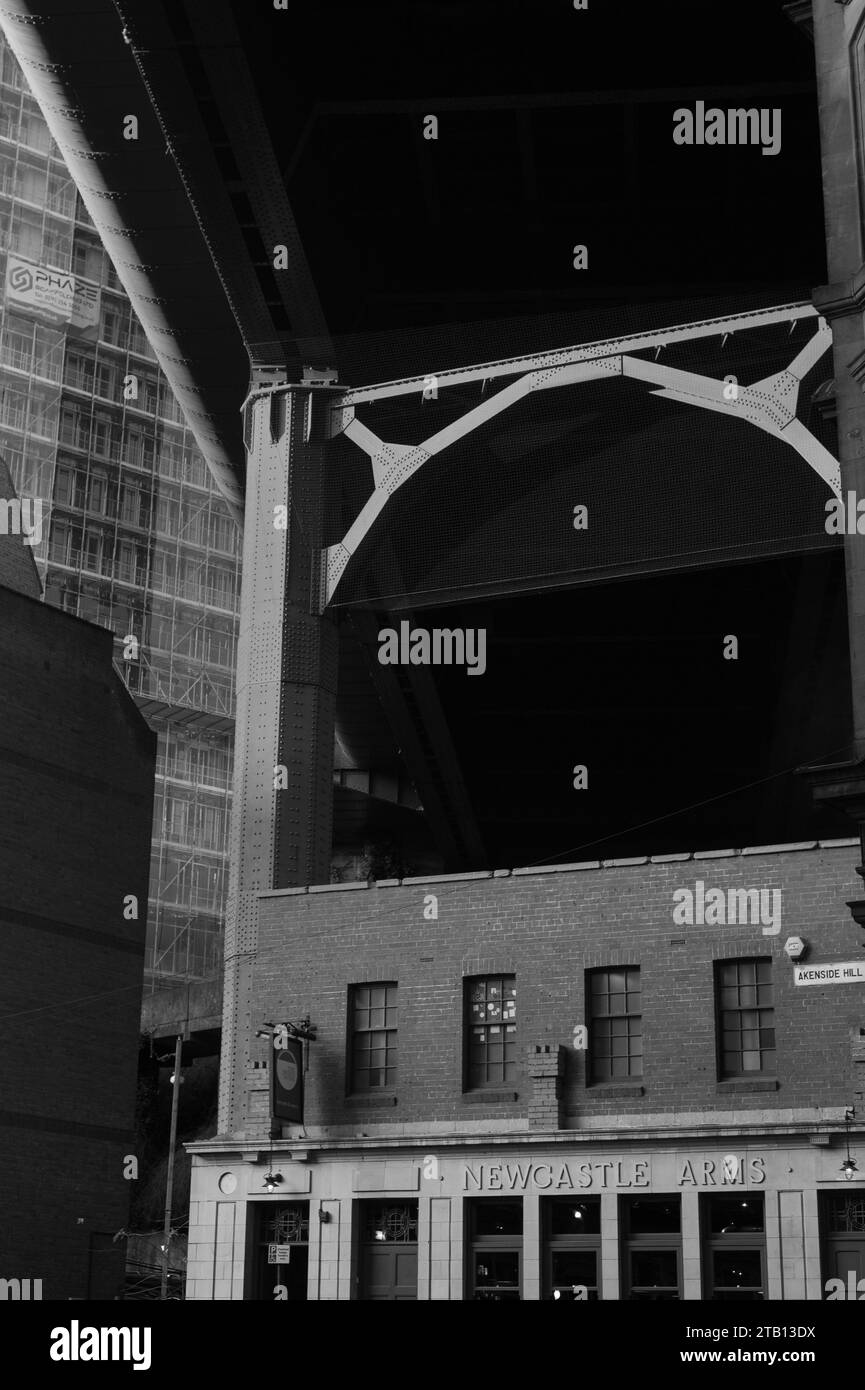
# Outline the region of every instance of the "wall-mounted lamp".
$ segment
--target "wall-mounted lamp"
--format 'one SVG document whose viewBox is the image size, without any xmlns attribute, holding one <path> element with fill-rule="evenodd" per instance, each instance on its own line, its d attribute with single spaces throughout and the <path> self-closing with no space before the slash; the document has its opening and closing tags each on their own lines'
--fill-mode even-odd
<svg viewBox="0 0 865 1390">
<path fill-rule="evenodd" d="M 847 1180 L 853 1179 L 858 1170 L 858 1166 L 856 1162 L 852 1157 L 850 1153 L 850 1139 L 849 1126 L 850 1122 L 855 1116 L 855 1107 L 849 1107 L 845 1111 L 846 1156 L 841 1166 L 840 1170 L 844 1175 Z"/>
<path fill-rule="evenodd" d="M 319 1207 L 318 1215 L 320 1223 L 327 1223 L 331 1221 L 331 1213 Z"/>
</svg>

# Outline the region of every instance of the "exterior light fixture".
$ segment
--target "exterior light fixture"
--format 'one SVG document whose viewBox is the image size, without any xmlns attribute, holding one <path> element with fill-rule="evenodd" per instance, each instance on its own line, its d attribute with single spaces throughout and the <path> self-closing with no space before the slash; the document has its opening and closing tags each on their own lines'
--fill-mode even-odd
<svg viewBox="0 0 865 1390">
<path fill-rule="evenodd" d="M 845 1111 L 846 1156 L 841 1166 L 840 1170 L 844 1175 L 845 1179 L 850 1180 L 854 1177 L 858 1170 L 858 1166 L 856 1162 L 850 1154 L 850 1139 L 849 1126 L 850 1122 L 855 1116 L 855 1107 L 849 1107 Z"/>
<path fill-rule="evenodd" d="M 321 1223 L 325 1224 L 331 1221 L 331 1213 L 320 1207 L 319 1208 L 318 1216 Z"/>
<path fill-rule="evenodd" d="M 268 1172 L 264 1178 L 264 1186 L 268 1192 L 273 1192 L 283 1181 L 283 1176 L 279 1173 Z"/>
</svg>

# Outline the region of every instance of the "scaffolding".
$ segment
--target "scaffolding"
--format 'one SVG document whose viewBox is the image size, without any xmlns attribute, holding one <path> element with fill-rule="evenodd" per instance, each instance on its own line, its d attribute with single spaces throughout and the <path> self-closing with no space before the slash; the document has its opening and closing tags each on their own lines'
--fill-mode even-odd
<svg viewBox="0 0 865 1390">
<path fill-rule="evenodd" d="M 0 306 L 0 447 L 19 495 L 42 500 L 43 535 L 33 551 L 48 602 L 114 632 L 116 662 L 132 695 L 159 737 L 146 966 L 149 978 L 203 978 L 221 966 L 235 688 L 239 553 L 237 529 L 161 371 L 9 47 L 0 34 L 0 274 L 5 282 L 8 255 L 73 277 L 89 298 L 90 314 L 51 315 L 11 292 Z"/>
</svg>

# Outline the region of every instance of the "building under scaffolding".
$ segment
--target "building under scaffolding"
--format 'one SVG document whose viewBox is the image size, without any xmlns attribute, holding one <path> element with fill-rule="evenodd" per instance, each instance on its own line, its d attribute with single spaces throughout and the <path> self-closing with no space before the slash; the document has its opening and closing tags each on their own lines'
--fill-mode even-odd
<svg viewBox="0 0 865 1390">
<path fill-rule="evenodd" d="M 187 426 L 11 50 L 0 34 L 0 266 L 5 290 L 0 300 L 0 445 L 19 495 L 41 501 L 42 532 L 34 551 L 47 602 L 114 631 L 116 658 L 141 709 L 159 737 L 146 959 L 149 988 L 171 980 L 206 978 L 221 968 L 228 818 L 231 794 L 238 559 L 238 531 Z"/>
</svg>

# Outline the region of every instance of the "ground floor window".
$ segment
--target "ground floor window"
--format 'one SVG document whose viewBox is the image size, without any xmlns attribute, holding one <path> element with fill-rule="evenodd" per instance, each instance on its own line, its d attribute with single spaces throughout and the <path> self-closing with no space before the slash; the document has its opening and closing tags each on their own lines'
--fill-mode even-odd
<svg viewBox="0 0 865 1390">
<path fill-rule="evenodd" d="M 469 1271 L 467 1299 L 477 1301 L 519 1301 L 521 1297 L 523 1210 L 521 1199 L 479 1198 L 468 1202 L 467 1222 L 470 1239 Z"/>
<path fill-rule="evenodd" d="M 298 1201 L 284 1204 L 256 1203 L 257 1211 L 254 1226 L 256 1241 L 255 1283 L 253 1298 L 260 1301 L 307 1301 L 309 1233 L 309 1201 Z"/>
<path fill-rule="evenodd" d="M 704 1196 L 701 1200 L 701 1231 L 703 1247 L 704 1298 L 713 1301 L 756 1301 L 765 1298 L 765 1242 L 764 1199 L 762 1195 L 742 1194 L 735 1196 Z"/>
<path fill-rule="evenodd" d="M 681 1261 L 681 1201 L 678 1195 L 661 1196 L 625 1197 L 620 1199 L 619 1212 L 620 1241 L 622 1252 L 622 1298 L 635 1301 L 668 1301 L 681 1299 L 682 1266 Z"/>
<path fill-rule="evenodd" d="M 600 1196 L 590 1196 L 579 1199 L 562 1197 L 547 1198 L 542 1200 L 541 1222 L 543 1250 L 544 1299 L 558 1301 L 596 1301 L 599 1297 L 600 1265 Z"/>
</svg>

